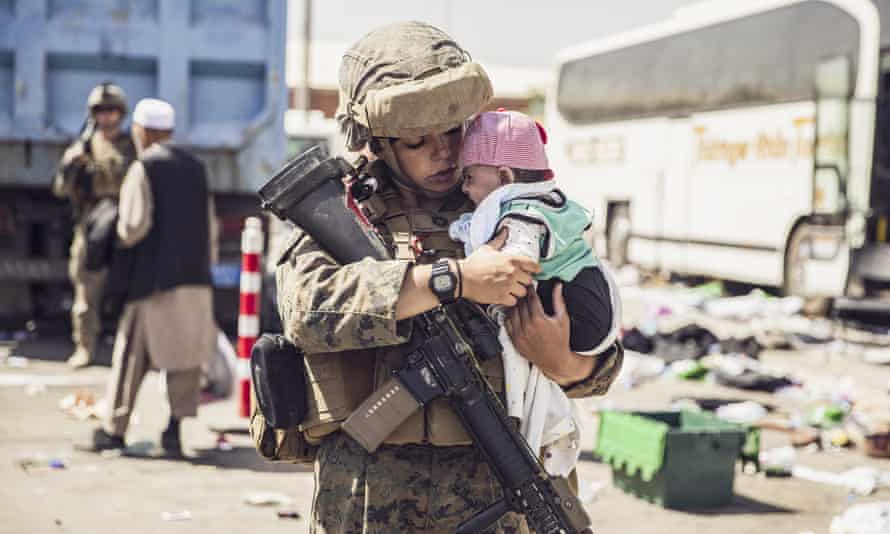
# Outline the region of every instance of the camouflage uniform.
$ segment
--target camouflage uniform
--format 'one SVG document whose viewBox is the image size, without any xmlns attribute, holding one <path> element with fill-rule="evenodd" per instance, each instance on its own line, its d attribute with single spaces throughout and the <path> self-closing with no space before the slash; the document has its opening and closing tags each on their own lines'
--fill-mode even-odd
<svg viewBox="0 0 890 534">
<path fill-rule="evenodd" d="M 74 291 L 74 299 L 71 310 L 72 326 L 72 337 L 75 347 L 71 362 L 79 360 L 84 365 L 94 357 L 97 338 L 101 331 L 100 307 L 106 271 L 89 271 L 85 269 L 86 253 L 86 229 L 84 219 L 98 199 L 109 197 L 116 199 L 128 167 L 136 159 L 136 151 L 131 138 L 124 131 L 112 140 L 108 140 L 98 133 L 93 134 L 90 141 L 89 167 L 92 172 L 92 194 L 90 198 L 82 198 L 74 191 L 73 184 L 65 177 L 83 151 L 80 141 L 75 142 L 65 151 L 52 187 L 54 195 L 71 200 L 76 218 L 71 245 L 68 272 Z M 90 107 L 102 101 L 95 102 L 92 93 Z M 122 114 L 127 110 L 123 107 Z"/>
<path fill-rule="evenodd" d="M 500 492 L 499 485 L 463 430 L 450 408 L 433 403 L 406 420 L 376 452 L 370 454 L 338 428 L 340 423 L 390 370 L 394 360 L 402 358 L 398 346 L 409 340 L 411 321 L 396 321 L 396 306 L 409 262 L 400 260 L 376 261 L 367 259 L 341 267 L 309 236 L 297 228 L 285 248 L 277 267 L 278 303 L 285 335 L 303 350 L 306 355 L 310 413 L 303 426 L 308 442 L 318 446 L 315 461 L 315 495 L 310 523 L 310 533 L 453 532 L 457 526 L 496 500 Z M 622 361 L 621 352 L 599 360 L 590 377 L 566 390 L 570 398 L 604 393 L 616 376 Z M 524 521 L 511 513 L 502 518 L 493 532 L 527 532 Z M 410 39 L 424 32 L 426 25 L 383 30 L 383 38 Z M 389 244 L 398 241 L 384 213 L 376 227 Z M 500 370 L 500 384 L 495 374 L 485 374 L 495 391 L 502 391 L 503 363 L 497 357 L 490 368 Z M 348 144 L 354 148 L 367 132 L 352 124 Z M 449 198 L 428 202 L 435 213 Z M 344 56 L 363 63 L 354 47 Z M 442 250 L 423 257 L 425 263 L 445 254 Z M 389 176 L 381 176 L 384 188 L 396 171 L 389 167 Z M 438 435 L 429 428 L 435 425 L 445 429 Z M 411 47 L 389 44 L 390 49 L 404 50 Z M 341 68 L 341 97 L 345 85 Z M 365 50 L 373 49 L 364 38 Z M 443 225 L 446 237 L 448 220 Z M 462 250 L 460 243 L 451 249 Z"/>
<path fill-rule="evenodd" d="M 358 533 L 453 532 L 461 523 L 499 498 L 501 494 L 500 488 L 484 461 L 474 447 L 438 447 L 427 445 L 384 445 L 373 454 L 367 454 L 364 449 L 342 431 L 327 438 L 320 448 L 315 467 L 318 482 L 313 505 L 310 530 L 314 532 L 337 533 Z M 510 533 L 526 531 L 520 518 L 513 513 L 501 520 L 495 532 Z"/>
<path fill-rule="evenodd" d="M 315 462 L 316 487 L 309 532 L 325 533 L 380 532 L 453 532 L 455 527 L 494 501 L 499 493 L 499 486 L 472 446 L 437 446 L 426 444 L 384 445 L 371 455 L 345 434 L 338 431 L 321 439 Z M 408 264 L 397 260 L 376 262 L 368 260 L 340 267 L 306 234 L 297 229 L 277 269 L 279 305 L 286 335 L 305 350 L 308 358 L 344 351 L 379 348 L 406 342 L 409 324 L 395 321 L 395 307 Z M 599 361 L 591 377 L 566 391 L 572 397 L 604 394 L 620 369 L 622 357 L 618 354 Z M 524 532 L 524 524 L 514 516 L 506 516 L 495 532 Z M 374 358 L 373 352 L 363 356 Z"/>
</svg>

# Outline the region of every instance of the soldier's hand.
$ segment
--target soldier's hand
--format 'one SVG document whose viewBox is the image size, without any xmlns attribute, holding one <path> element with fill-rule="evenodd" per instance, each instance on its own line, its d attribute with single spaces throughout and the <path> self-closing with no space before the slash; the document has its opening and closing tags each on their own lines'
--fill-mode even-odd
<svg viewBox="0 0 890 534">
<path fill-rule="evenodd" d="M 553 315 L 547 315 L 536 291 L 530 290 L 527 297 L 521 299 L 517 306 L 508 311 L 505 327 L 517 351 L 528 360 L 539 367 L 544 374 L 562 386 L 578 382 L 589 376 L 593 370 L 594 358 L 578 355 L 570 350 L 570 336 L 571 324 L 562 292 L 563 283 L 556 283 L 553 290 Z"/>
<path fill-rule="evenodd" d="M 83 145 L 80 143 L 75 143 L 67 149 L 63 155 L 63 164 L 82 163 L 86 161 L 86 156 Z"/>
<path fill-rule="evenodd" d="M 463 297 L 481 304 L 499 304 L 509 306 L 515 305 L 518 299 L 524 297 L 532 283 L 533 275 L 541 270 L 538 263 L 524 256 L 501 252 L 508 235 L 508 229 L 504 228 L 493 240 L 477 249 L 467 258 L 460 261 L 462 292 Z"/>
</svg>

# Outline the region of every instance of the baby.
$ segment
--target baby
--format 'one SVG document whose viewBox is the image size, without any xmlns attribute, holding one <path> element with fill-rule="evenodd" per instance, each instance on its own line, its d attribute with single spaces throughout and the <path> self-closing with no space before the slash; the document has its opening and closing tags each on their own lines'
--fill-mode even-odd
<svg viewBox="0 0 890 534">
<path fill-rule="evenodd" d="M 569 347 L 578 354 L 594 356 L 608 350 L 616 341 L 620 311 L 617 288 L 582 236 L 590 224 L 590 214 L 578 204 L 568 199 L 556 186 L 545 152 L 546 134 L 542 126 L 524 114 L 499 110 L 480 114 L 468 128 L 461 151 L 461 161 L 464 175 L 463 190 L 477 206 L 473 213 L 464 215 L 449 228 L 451 238 L 463 242 L 468 255 L 504 228 L 508 228 L 508 239 L 502 250 L 531 257 L 540 263 L 542 270 L 536 277 L 537 292 L 546 312 L 553 314 L 552 298 L 554 285 L 561 282 L 571 326 Z M 508 415 L 520 419 L 522 432 L 532 449 L 540 454 L 546 469 L 553 475 L 567 476 L 577 463 L 579 431 L 575 407 L 559 386 L 547 378 L 516 351 L 502 326 L 499 335 L 504 348 L 505 381 Z M 493 313 L 503 324 L 503 309 Z"/>
</svg>

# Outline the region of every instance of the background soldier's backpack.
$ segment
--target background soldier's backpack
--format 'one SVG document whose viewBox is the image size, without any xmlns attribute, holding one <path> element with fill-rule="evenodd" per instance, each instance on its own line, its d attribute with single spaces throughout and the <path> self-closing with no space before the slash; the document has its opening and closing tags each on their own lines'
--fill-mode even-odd
<svg viewBox="0 0 890 534">
<path fill-rule="evenodd" d="M 307 411 L 306 382 L 303 355 L 301 351 L 281 335 L 263 334 L 256 342 L 251 352 L 250 365 L 253 405 L 249 428 L 252 439 L 259 454 L 267 461 L 303 464 L 313 463 L 317 447 L 308 444 L 300 427 Z"/>
</svg>

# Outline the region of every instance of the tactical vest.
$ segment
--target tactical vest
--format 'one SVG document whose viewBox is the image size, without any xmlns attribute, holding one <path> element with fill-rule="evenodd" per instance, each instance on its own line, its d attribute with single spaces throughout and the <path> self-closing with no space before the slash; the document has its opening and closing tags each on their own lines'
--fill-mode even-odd
<svg viewBox="0 0 890 534">
<path fill-rule="evenodd" d="M 403 358 L 402 347 L 396 346 L 318 354 L 306 354 L 305 359 L 309 393 L 308 413 L 301 427 L 308 442 L 315 445 L 325 436 L 338 430 L 341 422 L 347 418 L 369 394 L 381 386 L 391 377 L 394 369 L 402 366 Z M 451 209 L 444 208 L 438 211 L 404 207 L 399 191 L 387 180 L 380 180 L 383 188 L 362 204 L 362 209 L 388 245 L 394 258 L 421 264 L 431 263 L 442 257 L 463 257 L 463 244 L 450 240 L 447 227 L 462 214 L 472 209 L 472 204 L 466 199 Z M 473 442 L 446 400 L 437 399 L 414 414 L 394 431 L 383 443 L 396 445 L 422 443 L 440 446 L 468 445 Z M 502 393 L 504 380 L 503 363 L 499 357 L 481 363 L 483 372 L 495 391 Z"/>
<path fill-rule="evenodd" d="M 95 171 L 93 178 L 93 193 L 96 198 L 112 197 L 117 198 L 124 177 L 130 165 L 136 159 L 136 152 L 131 137 L 125 133 L 121 133 L 114 140 L 109 141 L 99 134 L 94 135 L 91 139 L 92 160 Z"/>
</svg>

